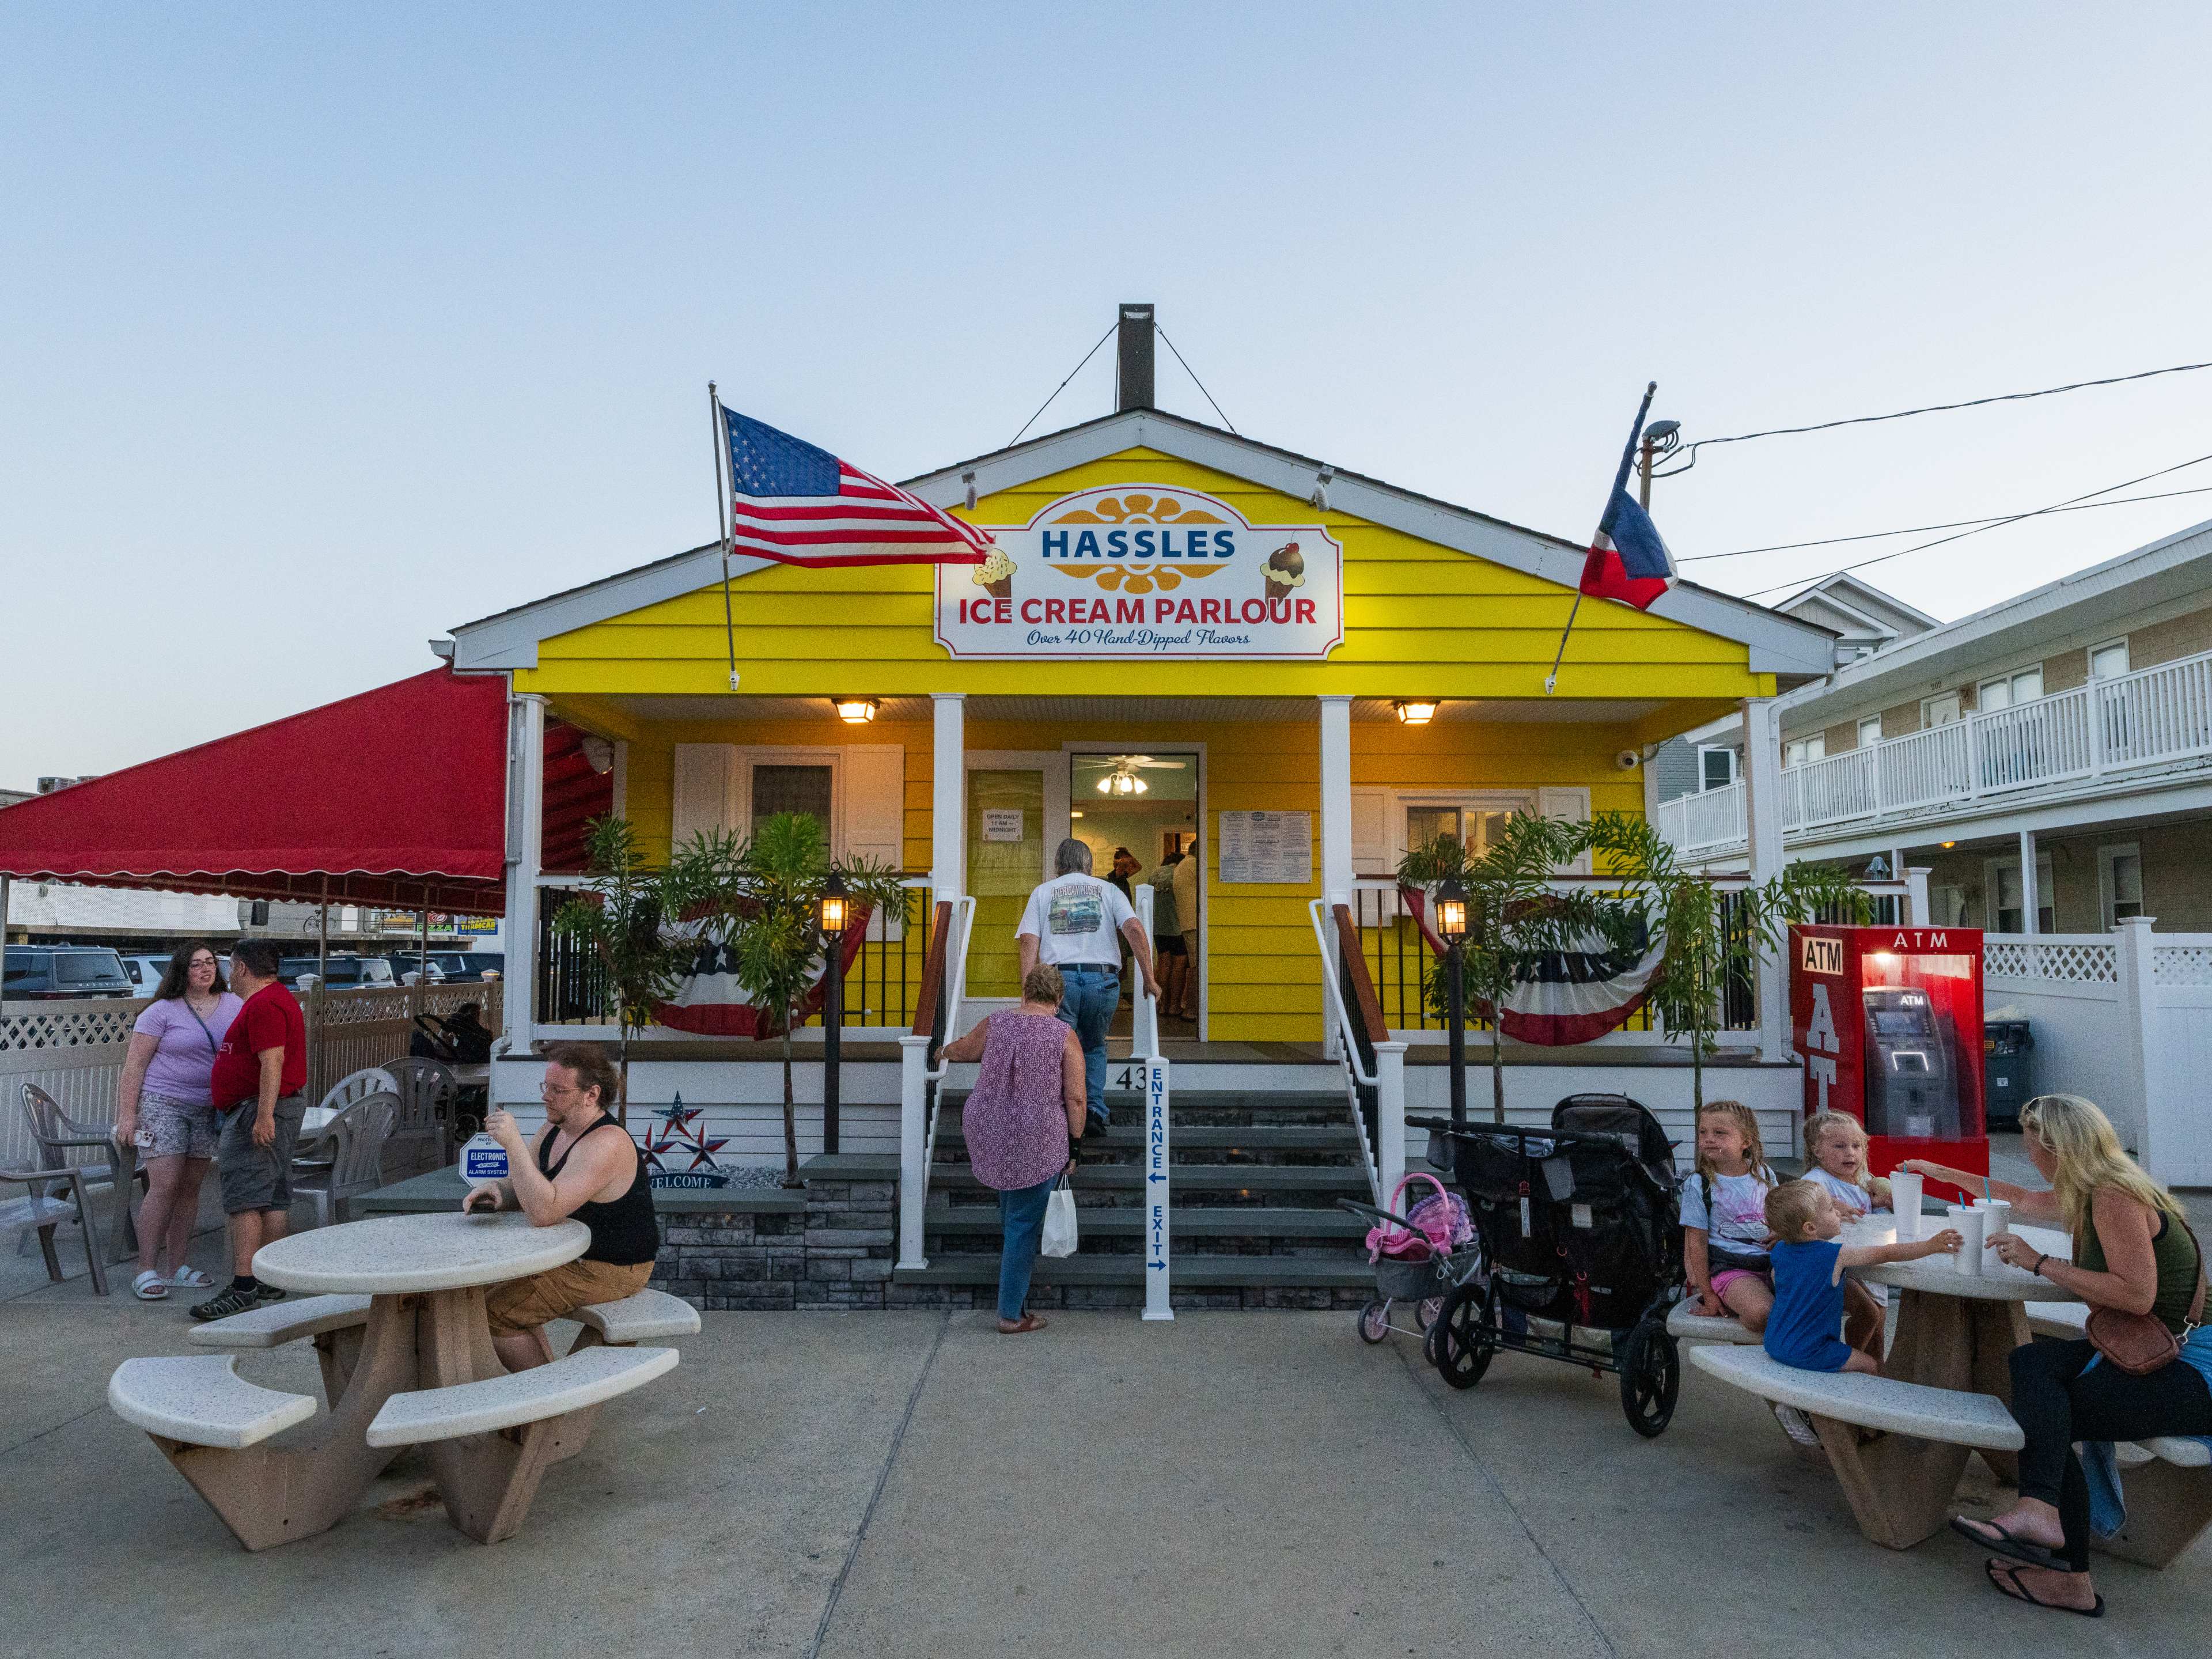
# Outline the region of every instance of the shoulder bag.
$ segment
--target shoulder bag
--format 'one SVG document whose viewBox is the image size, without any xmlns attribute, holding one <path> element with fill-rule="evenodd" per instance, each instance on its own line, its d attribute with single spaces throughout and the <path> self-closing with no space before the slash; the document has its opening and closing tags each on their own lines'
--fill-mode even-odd
<svg viewBox="0 0 2212 1659">
<path fill-rule="evenodd" d="M 2179 1357 L 2180 1341 L 2162 1319 L 2151 1313 L 2132 1313 L 2117 1308 L 2094 1306 L 2087 1324 L 2087 1337 L 2104 1359 L 2131 1376 L 2143 1376 L 2160 1370 Z M 2185 1318 L 2185 1326 L 2192 1329 L 2202 1322 L 2207 1288 L 2203 1250 L 2187 1221 L 2179 1221 L 2198 1253 L 2195 1291 Z"/>
</svg>

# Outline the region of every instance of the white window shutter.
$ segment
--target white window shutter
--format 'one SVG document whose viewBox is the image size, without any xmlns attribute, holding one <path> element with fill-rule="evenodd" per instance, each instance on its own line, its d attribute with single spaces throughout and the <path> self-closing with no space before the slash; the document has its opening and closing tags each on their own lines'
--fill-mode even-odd
<svg viewBox="0 0 2212 1659">
<path fill-rule="evenodd" d="M 1591 816 L 1591 795 L 1588 787 L 1544 787 L 1538 790 L 1538 812 L 1542 816 L 1578 823 L 1589 823 Z M 1587 852 L 1561 871 L 1560 874 L 1587 875 L 1592 873 L 1592 860 Z"/>
<path fill-rule="evenodd" d="M 1389 823 L 1389 791 L 1377 787 L 1355 787 L 1350 792 L 1352 868 L 1356 875 L 1389 874 L 1394 868 Z"/>
<path fill-rule="evenodd" d="M 896 869 L 903 865 L 905 783 L 902 746 L 896 744 L 848 745 L 843 756 L 842 857 L 867 859 Z"/>
<path fill-rule="evenodd" d="M 731 799 L 735 754 L 729 744 L 674 744 L 672 811 L 672 844 L 681 848 L 696 833 L 727 830 L 732 827 Z"/>
</svg>

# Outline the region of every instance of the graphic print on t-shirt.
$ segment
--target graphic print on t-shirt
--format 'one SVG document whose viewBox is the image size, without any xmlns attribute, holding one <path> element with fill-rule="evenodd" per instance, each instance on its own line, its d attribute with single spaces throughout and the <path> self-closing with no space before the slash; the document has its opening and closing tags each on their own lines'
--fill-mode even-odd
<svg viewBox="0 0 2212 1659">
<path fill-rule="evenodd" d="M 1103 927 L 1103 906 L 1102 895 L 1096 886 L 1083 883 L 1054 890 L 1047 911 L 1047 924 L 1053 936 L 1062 937 L 1097 934 Z"/>
</svg>

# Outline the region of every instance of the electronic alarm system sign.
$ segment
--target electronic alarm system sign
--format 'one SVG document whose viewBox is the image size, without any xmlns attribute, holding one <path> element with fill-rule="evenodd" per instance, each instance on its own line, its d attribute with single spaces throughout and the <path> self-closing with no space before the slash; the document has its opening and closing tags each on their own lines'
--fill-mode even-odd
<svg viewBox="0 0 2212 1659">
<path fill-rule="evenodd" d="M 1169 657 L 1178 659 L 1322 659 L 1343 640 L 1342 546 L 1320 525 L 1252 525 L 1225 501 L 1196 491 L 1161 485 L 1121 484 L 1079 492 L 1050 502 L 1024 526 L 993 529 L 997 548 L 985 564 L 937 566 L 935 637 L 954 657 L 1033 660 Z"/>
</svg>

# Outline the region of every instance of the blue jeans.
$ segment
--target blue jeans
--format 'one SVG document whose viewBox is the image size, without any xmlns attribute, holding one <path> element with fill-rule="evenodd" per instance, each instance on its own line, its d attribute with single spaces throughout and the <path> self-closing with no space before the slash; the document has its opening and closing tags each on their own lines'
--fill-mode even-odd
<svg viewBox="0 0 2212 1659">
<path fill-rule="evenodd" d="M 1084 1054 L 1087 1115 L 1103 1127 L 1109 1121 L 1103 1098 L 1108 1066 L 1107 1034 L 1119 1006 L 1119 975 L 1115 969 L 1097 965 L 1062 966 L 1064 995 L 1056 1017 L 1077 1033 Z"/>
<path fill-rule="evenodd" d="M 1057 1172 L 1035 1186 L 999 1193 L 1003 1229 L 1002 1256 L 998 1305 L 1000 1318 L 1011 1323 L 1021 1319 L 1040 1245 L 1042 1229 L 1050 1196 L 1060 1177 Z"/>
</svg>

